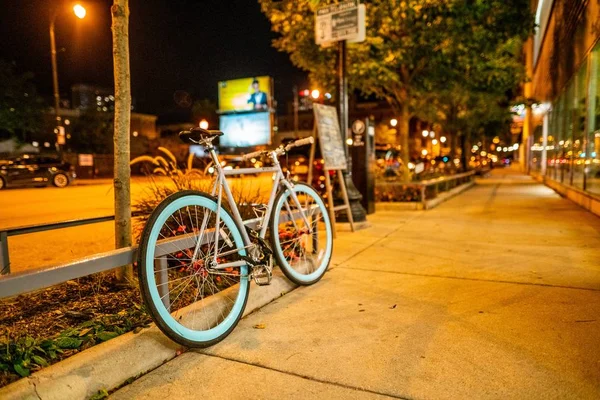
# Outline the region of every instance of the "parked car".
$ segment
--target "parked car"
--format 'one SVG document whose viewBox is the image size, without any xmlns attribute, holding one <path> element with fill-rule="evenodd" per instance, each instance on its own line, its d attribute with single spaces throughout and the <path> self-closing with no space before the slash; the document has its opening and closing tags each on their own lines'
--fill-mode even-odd
<svg viewBox="0 0 600 400">
<path fill-rule="evenodd" d="M 24 154 L 16 157 L 0 160 L 0 189 L 7 187 L 18 186 L 46 186 L 51 184 L 59 188 L 63 188 L 69 185 L 76 176 L 74 169 L 69 163 L 63 161 L 60 157 L 51 155 Z"/>
</svg>

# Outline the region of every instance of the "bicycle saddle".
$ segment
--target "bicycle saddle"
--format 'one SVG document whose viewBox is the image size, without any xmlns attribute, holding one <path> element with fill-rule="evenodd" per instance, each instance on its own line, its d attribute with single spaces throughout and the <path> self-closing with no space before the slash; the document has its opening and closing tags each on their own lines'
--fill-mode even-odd
<svg viewBox="0 0 600 400">
<path fill-rule="evenodd" d="M 184 142 L 189 143 L 190 141 L 195 142 L 203 141 L 209 139 L 213 139 L 224 134 L 223 132 L 216 130 L 207 130 L 199 127 L 195 127 L 187 131 L 183 131 L 179 133 L 179 136 Z"/>
</svg>

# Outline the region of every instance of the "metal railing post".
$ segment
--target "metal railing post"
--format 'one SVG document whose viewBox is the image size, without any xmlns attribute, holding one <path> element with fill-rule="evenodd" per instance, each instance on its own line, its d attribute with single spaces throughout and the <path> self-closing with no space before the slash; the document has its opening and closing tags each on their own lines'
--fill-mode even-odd
<svg viewBox="0 0 600 400">
<path fill-rule="evenodd" d="M 8 248 L 8 235 L 6 231 L 1 231 L 0 234 L 0 274 L 10 274 L 10 264 Z"/>
</svg>

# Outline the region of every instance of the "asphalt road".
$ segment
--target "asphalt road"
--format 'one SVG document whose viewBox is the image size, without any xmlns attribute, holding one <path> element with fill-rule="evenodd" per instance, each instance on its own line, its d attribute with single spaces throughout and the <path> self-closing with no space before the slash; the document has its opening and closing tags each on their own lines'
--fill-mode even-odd
<svg viewBox="0 0 600 400">
<path fill-rule="evenodd" d="M 114 196 L 112 179 L 96 181 L 78 181 L 73 185 L 63 189 L 53 187 L 37 188 L 5 189 L 0 192 L 0 229 L 14 227 L 110 215 L 114 215 Z M 114 222 L 98 223 L 97 224 L 9 237 L 9 253 L 12 272 L 55 265 L 101 252 L 114 249 Z M 131 185 L 132 205 L 150 196 L 152 183 L 149 178 L 134 178 Z M 232 180 L 234 189 L 242 187 L 246 190 L 255 190 L 269 187 L 269 176 L 258 179 L 250 177 Z M 133 220 L 134 237 L 143 228 L 140 223 Z M 153 181 L 159 185 L 172 185 L 168 179 L 160 179 Z"/>
</svg>

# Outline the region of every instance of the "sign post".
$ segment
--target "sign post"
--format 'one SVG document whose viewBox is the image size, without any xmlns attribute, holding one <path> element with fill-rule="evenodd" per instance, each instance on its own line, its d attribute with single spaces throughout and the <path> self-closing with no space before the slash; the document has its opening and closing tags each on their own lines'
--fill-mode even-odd
<svg viewBox="0 0 600 400">
<path fill-rule="evenodd" d="M 315 22 L 315 35 L 317 44 L 326 45 L 332 42 L 338 42 L 338 74 L 339 96 L 339 107 L 341 134 L 344 142 L 344 147 L 347 159 L 347 168 L 343 170 L 343 176 L 352 211 L 348 218 L 351 223 L 366 221 L 366 212 L 360 203 L 362 197 L 352 181 L 352 158 L 347 144 L 349 139 L 348 118 L 348 90 L 346 68 L 347 48 L 346 40 L 359 41 L 364 40 L 365 30 L 365 5 L 359 5 L 358 0 L 350 0 L 320 8 L 316 11 Z"/>
</svg>

